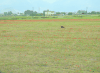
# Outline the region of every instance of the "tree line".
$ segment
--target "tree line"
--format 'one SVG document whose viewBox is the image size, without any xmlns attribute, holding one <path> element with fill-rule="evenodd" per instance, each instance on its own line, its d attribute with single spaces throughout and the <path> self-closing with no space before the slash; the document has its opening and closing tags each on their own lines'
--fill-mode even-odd
<svg viewBox="0 0 100 73">
<path fill-rule="evenodd" d="M 23 12 L 25 13 L 21 13 L 15 14 L 11 12 L 13 11 L 5 12 L 4 11 L 4 16 L 12 16 L 10 15 L 15 16 L 19 15 L 24 16 L 33 16 L 31 17 L 36 16 L 45 16 L 45 11 L 42 12 L 44 13 L 39 13 L 35 11 L 27 10 L 25 11 Z M 61 14 L 66 15 L 67 13 L 67 15 L 80 14 L 100 14 L 100 12 L 92 11 L 87 13 L 87 11 L 83 10 L 78 10 L 77 13 L 71 12 L 65 13 L 67 12 L 56 12 L 56 14 Z M 49 11 L 48 9 L 47 11 Z"/>
</svg>

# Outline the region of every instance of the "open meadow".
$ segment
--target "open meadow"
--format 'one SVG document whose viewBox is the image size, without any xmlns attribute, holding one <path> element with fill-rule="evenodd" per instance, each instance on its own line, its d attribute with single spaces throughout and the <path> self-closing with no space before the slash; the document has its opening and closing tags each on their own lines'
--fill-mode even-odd
<svg viewBox="0 0 100 73">
<path fill-rule="evenodd" d="M 51 19 L 45 20 L 41 19 L 43 20 L 0 20 L 0 71 L 3 73 L 92 73 L 90 72 L 96 73 L 100 73 L 100 19 Z M 63 26 L 66 28 L 61 28 L 61 26 Z"/>
<path fill-rule="evenodd" d="M 0 17 L 0 20 L 38 20 L 51 19 L 100 19 L 100 15 L 96 14 L 98 15 L 94 14 L 91 14 L 93 15 L 72 15 L 58 16 L 6 16 Z"/>
</svg>

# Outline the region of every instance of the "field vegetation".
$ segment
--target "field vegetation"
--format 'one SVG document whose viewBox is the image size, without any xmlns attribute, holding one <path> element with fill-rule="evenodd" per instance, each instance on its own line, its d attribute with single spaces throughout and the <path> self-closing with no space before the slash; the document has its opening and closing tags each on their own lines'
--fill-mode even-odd
<svg viewBox="0 0 100 73">
<path fill-rule="evenodd" d="M 29 21 L 25 19 L 27 21 L 21 21 L 15 20 L 17 21 L 11 20 L 12 21 L 5 20 L 0 20 L 0 71 L 4 72 L 5 73 L 89 73 L 93 72 L 96 73 L 100 73 L 100 21 L 99 19 L 100 17 L 85 17 L 79 18 L 81 17 L 76 17 L 74 18 L 79 20 L 70 20 L 70 17 L 67 19 L 68 16 L 65 17 L 67 18 L 61 18 L 67 20 L 62 21 L 60 21 L 60 17 L 58 21 L 48 21 L 43 19 L 41 19 L 45 21 L 39 21 L 33 22 L 35 21 Z M 61 26 L 63 26 L 66 28 L 61 28 Z M 91 20 L 86 20 L 86 19 L 90 19 Z M 22 17 L 17 17 L 20 18 Z M 54 18 L 57 19 L 59 18 Z"/>
<path fill-rule="evenodd" d="M 34 17 L 30 16 L 6 16 L 0 17 L 0 20 L 34 20 L 47 19 L 100 19 L 100 15 L 95 15 L 91 14 L 93 15 L 72 15 L 58 16 L 32 16 Z"/>
</svg>

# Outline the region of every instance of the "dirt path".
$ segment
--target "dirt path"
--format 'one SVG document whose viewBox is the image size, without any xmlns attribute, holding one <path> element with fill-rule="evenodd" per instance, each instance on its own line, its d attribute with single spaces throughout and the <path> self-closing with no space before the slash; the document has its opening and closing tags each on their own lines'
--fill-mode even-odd
<svg viewBox="0 0 100 73">
<path fill-rule="evenodd" d="M 8 24 L 6 23 L 13 24 L 15 22 L 21 22 L 19 21 L 30 22 L 50 22 L 55 21 L 53 22 L 58 21 L 100 21 L 100 19 L 45 19 L 41 20 L 0 20 L 0 24 Z"/>
</svg>

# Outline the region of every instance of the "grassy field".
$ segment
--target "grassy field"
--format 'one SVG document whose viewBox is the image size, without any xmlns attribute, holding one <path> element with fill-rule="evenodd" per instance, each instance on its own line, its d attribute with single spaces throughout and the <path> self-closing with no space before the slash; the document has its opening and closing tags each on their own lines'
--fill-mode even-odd
<svg viewBox="0 0 100 73">
<path fill-rule="evenodd" d="M 30 22 L 18 21 L 14 21 L 13 24 L 7 24 L 8 21 L 4 21 L 6 24 L 0 24 L 0 71 L 4 72 L 5 73 L 89 73 L 93 72 L 96 73 L 100 73 L 100 21 L 72 21 L 68 20 L 70 21 L 56 22 Z M 61 28 L 61 26 L 63 26 L 66 28 Z"/>
</svg>

